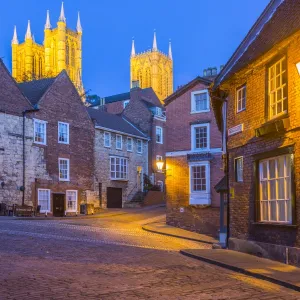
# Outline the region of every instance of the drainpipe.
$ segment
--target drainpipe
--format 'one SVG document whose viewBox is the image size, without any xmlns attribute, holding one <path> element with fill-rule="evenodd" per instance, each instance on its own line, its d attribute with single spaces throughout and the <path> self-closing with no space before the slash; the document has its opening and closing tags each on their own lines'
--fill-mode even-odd
<svg viewBox="0 0 300 300">
<path fill-rule="evenodd" d="M 23 185 L 20 189 L 22 192 L 22 206 L 26 205 L 25 204 L 25 192 L 26 174 L 26 169 L 25 171 L 26 163 L 26 153 L 25 149 L 26 145 L 25 140 L 25 131 L 26 133 L 25 127 L 26 121 L 25 123 L 26 117 L 26 113 L 30 112 L 34 112 L 38 110 L 37 109 L 33 109 L 31 110 L 25 110 L 22 112 L 23 120 L 23 134 L 22 138 L 23 142 Z"/>
</svg>

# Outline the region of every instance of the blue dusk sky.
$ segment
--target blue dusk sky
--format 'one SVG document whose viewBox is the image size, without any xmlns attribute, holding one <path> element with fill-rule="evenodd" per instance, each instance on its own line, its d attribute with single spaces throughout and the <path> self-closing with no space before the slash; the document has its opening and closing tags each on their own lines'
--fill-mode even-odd
<svg viewBox="0 0 300 300">
<path fill-rule="evenodd" d="M 136 53 L 151 49 L 154 29 L 156 28 L 158 49 L 167 53 L 169 38 L 172 42 L 174 70 L 174 90 L 178 86 L 186 83 L 198 75 L 202 75 L 205 68 L 225 64 L 228 59 L 266 6 L 270 0 L 212 0 L 208 1 L 200 0 L 154 0 L 148 1 L 138 0 L 65 0 L 64 4 L 68 27 L 76 29 L 77 11 L 80 11 L 83 30 L 83 82 L 86 89 L 102 97 L 129 91 L 130 72 L 129 63 L 132 37 L 135 37 Z M 28 20 L 31 20 L 31 29 L 38 44 L 43 42 L 43 31 L 46 18 L 46 9 L 50 10 L 51 25 L 55 27 L 60 12 L 61 0 L 11 0 L 1 1 L 0 20 L 0 56 L 4 61 L 7 67 L 11 70 L 11 42 L 14 26 L 16 24 L 19 42 L 23 42 Z"/>
</svg>

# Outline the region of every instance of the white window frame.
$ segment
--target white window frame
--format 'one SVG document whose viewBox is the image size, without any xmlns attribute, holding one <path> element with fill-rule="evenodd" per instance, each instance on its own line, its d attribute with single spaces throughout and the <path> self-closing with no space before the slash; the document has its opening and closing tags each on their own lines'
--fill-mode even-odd
<svg viewBox="0 0 300 300">
<path fill-rule="evenodd" d="M 66 211 L 69 212 L 76 212 L 78 211 L 77 207 L 78 209 L 78 190 L 66 190 Z M 73 209 L 68 209 L 68 192 L 75 192 L 76 196 L 76 200 L 75 201 L 76 205 L 74 206 L 77 208 Z"/>
<path fill-rule="evenodd" d="M 205 123 L 201 124 L 196 124 L 191 126 L 191 147 L 192 151 L 206 151 L 210 150 L 210 123 Z M 196 136 L 195 129 L 200 127 L 206 127 L 207 129 L 207 147 L 205 148 L 196 148 Z"/>
<path fill-rule="evenodd" d="M 208 112 L 210 111 L 210 99 L 208 89 L 204 89 L 202 90 L 191 92 L 191 114 L 197 113 Z M 196 105 L 195 96 L 199 94 L 203 94 L 204 92 L 207 96 L 207 109 L 203 110 L 196 110 Z"/>
<path fill-rule="evenodd" d="M 127 137 L 127 150 L 128 152 L 132 152 L 133 150 L 133 138 L 129 137 Z M 129 143 L 131 146 L 131 148 L 129 148 Z M 131 141 L 130 143 L 128 142 Z"/>
<path fill-rule="evenodd" d="M 238 182 L 243 182 L 243 165 L 244 163 L 243 156 L 239 156 L 239 157 L 234 158 L 234 163 L 235 177 L 235 181 Z M 242 168 L 238 169 L 238 161 L 240 161 L 241 159 L 241 167 Z"/>
<path fill-rule="evenodd" d="M 128 168 L 129 162 L 128 158 L 116 156 L 110 156 L 110 178 L 111 180 L 124 181 L 128 181 L 128 170 L 129 172 Z M 121 165 L 121 160 L 124 161 L 126 161 L 126 172 L 122 172 L 126 174 L 125 178 L 122 176 L 117 177 L 116 162 L 116 159 L 120 159 L 120 167 Z M 112 159 L 114 159 L 115 161 L 115 168 L 113 171 L 112 164 Z M 112 176 L 112 173 L 115 173 L 115 176 Z M 121 175 L 121 168 L 119 172 Z"/>
<path fill-rule="evenodd" d="M 70 140 L 69 127 L 69 123 L 61 122 L 59 120 L 58 125 L 58 143 L 65 144 L 69 144 Z M 60 125 L 66 125 L 67 127 L 67 141 L 65 142 L 59 140 L 60 136 Z"/>
<path fill-rule="evenodd" d="M 236 94 L 236 109 L 237 113 L 241 112 L 245 110 L 246 110 L 246 106 L 247 92 L 247 87 L 245 83 L 244 85 L 238 88 L 237 87 Z M 243 97 L 243 92 L 245 89 L 245 97 Z M 239 109 L 239 104 L 241 104 L 240 107 Z M 244 107 L 243 105 L 244 103 Z"/>
<path fill-rule="evenodd" d="M 162 159 L 164 158 L 160 155 L 156 155 L 156 161 L 164 160 Z"/>
<path fill-rule="evenodd" d="M 143 152 L 143 144 L 142 140 L 138 139 L 137 142 L 137 153 L 142 154 Z M 141 151 L 139 151 L 139 144 L 140 142 L 140 147 Z"/>
<path fill-rule="evenodd" d="M 123 146 L 123 142 L 122 135 L 117 134 L 116 137 L 116 149 L 118 150 L 122 150 Z M 122 146 L 118 147 L 118 138 L 120 138 L 121 143 L 119 144 Z"/>
<path fill-rule="evenodd" d="M 66 158 L 59 158 L 59 181 L 70 181 L 70 159 Z M 65 161 L 69 162 L 67 164 L 67 176 L 68 174 L 67 178 L 61 178 L 60 175 L 61 171 L 60 173 L 60 167 L 61 169 L 60 163 L 61 161 Z"/>
<path fill-rule="evenodd" d="M 209 205 L 211 204 L 211 200 L 210 189 L 211 191 L 210 182 L 210 162 L 208 161 L 202 161 L 200 162 L 190 163 L 189 166 L 189 193 L 190 191 L 189 204 L 192 205 Z M 192 180 L 192 173 L 193 167 L 197 167 L 198 166 L 205 166 L 206 178 L 206 190 L 204 191 L 193 191 Z"/>
<path fill-rule="evenodd" d="M 39 187 L 38 192 L 38 205 L 40 205 L 40 196 L 39 192 L 42 191 L 47 191 L 49 196 L 48 203 L 48 209 L 46 210 L 42 209 L 42 206 L 40 212 L 42 213 L 51 212 L 51 190 L 49 189 L 40 189 Z"/>
<path fill-rule="evenodd" d="M 34 142 L 35 144 L 46 145 L 47 145 L 47 123 L 49 122 L 45 121 L 36 119 L 34 119 L 34 130 L 33 134 Z M 36 134 L 35 136 L 36 130 L 36 123 L 39 123 L 44 125 L 44 142 L 42 142 L 36 141 Z"/>
<path fill-rule="evenodd" d="M 163 128 L 160 126 L 156 126 L 155 135 L 156 143 L 161 144 L 163 144 Z M 157 130 L 160 129 L 161 130 L 160 141 L 157 141 Z"/>
<path fill-rule="evenodd" d="M 268 68 L 268 103 L 269 119 L 277 118 L 278 117 L 287 113 L 287 110 L 283 110 L 284 106 L 284 102 L 288 100 L 287 99 L 286 96 L 284 99 L 284 89 L 286 88 L 287 82 L 283 84 L 283 74 L 287 72 L 287 67 L 283 72 L 282 69 L 282 65 L 284 60 L 286 60 L 286 56 L 284 56 L 269 67 Z M 282 107 L 282 111 L 279 113 L 277 113 L 277 103 L 281 103 Z M 277 89 L 276 87 L 276 78 L 280 76 L 280 85 Z M 281 90 L 282 95 L 282 99 L 278 100 L 277 98 L 279 90 Z M 271 79 L 271 69 L 274 69 L 275 73 L 275 77 Z M 276 67 L 279 63 L 280 69 L 279 74 L 276 73 Z M 272 108 L 273 104 L 275 107 L 276 112 L 274 115 L 272 112 Z M 272 91 L 271 89 L 271 80 L 274 80 L 273 85 L 274 83 L 274 87 Z M 271 96 L 275 97 L 274 98 L 274 104 L 270 103 L 272 102 Z"/>
<path fill-rule="evenodd" d="M 258 180 L 259 184 L 260 213 L 260 222 L 273 223 L 280 223 L 291 224 L 292 222 L 293 214 L 291 181 L 292 181 L 292 172 L 290 163 L 292 158 L 293 157 L 290 154 L 271 157 L 259 161 L 259 176 Z M 278 159 L 284 156 L 284 173 L 283 177 L 279 177 L 278 172 Z M 285 211 L 285 220 L 280 222 L 279 217 L 279 206 L 285 201 L 284 205 Z M 269 162 L 272 160 L 275 160 L 275 178 L 270 178 Z M 283 180 L 285 189 L 284 190 L 284 199 L 279 199 L 279 180 Z M 270 182 L 275 180 L 275 189 L 276 199 L 269 199 L 271 194 L 271 188 Z M 275 201 L 276 213 L 276 220 L 271 220 L 271 203 Z M 268 210 L 267 211 L 267 220 L 263 220 L 263 207 L 264 203 L 267 203 Z M 267 199 L 263 199 L 263 183 L 266 183 L 267 187 Z M 265 178 L 263 174 L 263 165 L 265 162 L 267 165 L 267 177 Z M 288 216 L 288 210 L 291 213 Z M 289 175 L 287 171 L 290 171 Z M 289 204 L 289 209 L 287 208 Z"/>
<path fill-rule="evenodd" d="M 161 190 L 162 193 L 164 190 L 164 182 L 162 180 L 158 180 L 156 183 L 156 185 L 160 186 Z"/>
<path fill-rule="evenodd" d="M 104 147 L 110 148 L 111 146 L 111 134 L 112 133 L 108 132 L 105 131 L 103 135 L 104 141 Z M 109 140 L 109 145 L 106 145 L 106 137 L 107 135 L 109 137 L 108 142 Z"/>
<path fill-rule="evenodd" d="M 125 109 L 128 104 L 129 104 L 130 100 L 125 100 L 123 103 L 123 108 Z"/>
</svg>

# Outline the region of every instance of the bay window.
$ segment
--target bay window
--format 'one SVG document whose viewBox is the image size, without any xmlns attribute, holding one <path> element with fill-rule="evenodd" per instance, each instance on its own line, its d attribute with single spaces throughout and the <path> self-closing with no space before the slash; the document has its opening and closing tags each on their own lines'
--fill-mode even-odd
<svg viewBox="0 0 300 300">
<path fill-rule="evenodd" d="M 117 157 L 111 157 L 110 160 L 110 176 L 112 180 L 127 180 L 128 178 L 128 160 L 127 158 Z"/>
</svg>

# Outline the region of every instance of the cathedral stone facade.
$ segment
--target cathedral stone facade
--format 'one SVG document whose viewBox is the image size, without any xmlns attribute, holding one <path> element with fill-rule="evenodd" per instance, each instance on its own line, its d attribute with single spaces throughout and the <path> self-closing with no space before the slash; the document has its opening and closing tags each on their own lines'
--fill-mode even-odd
<svg viewBox="0 0 300 300">
<path fill-rule="evenodd" d="M 134 40 L 132 42 L 132 46 L 130 62 L 130 88 L 136 87 L 136 83 L 138 82 L 138 86 L 142 89 L 152 87 L 158 98 L 162 101 L 166 98 L 173 93 L 173 63 L 171 46 L 171 42 L 169 42 L 169 51 L 168 55 L 163 53 L 158 50 L 156 38 L 156 33 L 154 33 L 153 45 L 152 49 L 142 53 L 136 55 Z"/>
<path fill-rule="evenodd" d="M 63 4 L 62 4 L 60 16 L 57 24 L 57 28 L 52 28 L 50 21 L 50 16 L 48 10 L 44 32 L 44 41 L 43 45 L 36 43 L 33 34 L 31 33 L 30 20 L 28 24 L 24 43 L 19 43 L 17 35 L 17 31 L 15 26 L 12 42 L 12 76 L 18 82 L 22 82 L 45 78 L 54 77 L 58 75 L 62 70 L 66 70 L 68 74 L 81 96 L 84 93 L 82 81 L 82 29 L 79 14 L 78 17 L 76 31 L 67 28 Z"/>
</svg>

